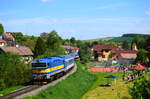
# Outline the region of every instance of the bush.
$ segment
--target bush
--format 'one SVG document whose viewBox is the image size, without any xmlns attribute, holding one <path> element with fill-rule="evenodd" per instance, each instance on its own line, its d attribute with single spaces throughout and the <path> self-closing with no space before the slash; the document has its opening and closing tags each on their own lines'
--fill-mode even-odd
<svg viewBox="0 0 150 99">
<path fill-rule="evenodd" d="M 129 92 L 133 99 L 148 99 L 149 96 L 150 98 L 150 86 L 149 88 L 150 84 L 150 73 L 148 73 L 148 74 L 141 77 L 135 80 L 133 84 L 133 85 L 134 86 L 129 88 Z"/>
</svg>

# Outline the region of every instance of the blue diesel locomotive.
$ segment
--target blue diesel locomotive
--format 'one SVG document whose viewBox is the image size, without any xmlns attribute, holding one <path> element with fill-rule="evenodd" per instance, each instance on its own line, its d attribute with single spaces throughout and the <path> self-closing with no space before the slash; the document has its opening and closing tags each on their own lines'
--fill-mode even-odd
<svg viewBox="0 0 150 99">
<path fill-rule="evenodd" d="M 62 75 L 72 68 L 74 67 L 75 63 L 74 58 L 75 60 L 75 56 L 71 54 L 68 54 L 68 55 L 53 57 L 44 57 L 37 60 L 35 60 L 31 63 L 32 73 L 32 81 L 43 81 L 47 82 L 52 80 L 58 76 L 58 75 Z"/>
</svg>

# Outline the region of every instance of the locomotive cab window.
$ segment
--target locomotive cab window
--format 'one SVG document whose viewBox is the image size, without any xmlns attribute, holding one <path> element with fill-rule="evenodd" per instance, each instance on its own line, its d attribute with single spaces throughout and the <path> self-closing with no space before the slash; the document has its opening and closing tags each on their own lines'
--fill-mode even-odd
<svg viewBox="0 0 150 99">
<path fill-rule="evenodd" d="M 46 67 L 46 63 L 32 63 L 32 67 Z"/>
</svg>

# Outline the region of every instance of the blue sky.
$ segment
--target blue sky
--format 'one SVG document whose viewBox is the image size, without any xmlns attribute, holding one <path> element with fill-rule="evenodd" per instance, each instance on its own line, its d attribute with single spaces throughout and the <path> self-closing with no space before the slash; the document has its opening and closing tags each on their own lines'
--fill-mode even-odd
<svg viewBox="0 0 150 99">
<path fill-rule="evenodd" d="M 125 33 L 139 33 L 150 34 L 150 0 L 0 0 L 0 23 L 2 23 L 5 29 L 5 32 L 22 32 L 23 34 L 30 35 L 34 35 L 38 36 L 43 32 L 49 32 L 55 29 L 59 34 L 61 37 L 66 38 L 74 37 L 81 40 L 97 38 L 106 37 L 116 36 L 120 36 Z"/>
</svg>

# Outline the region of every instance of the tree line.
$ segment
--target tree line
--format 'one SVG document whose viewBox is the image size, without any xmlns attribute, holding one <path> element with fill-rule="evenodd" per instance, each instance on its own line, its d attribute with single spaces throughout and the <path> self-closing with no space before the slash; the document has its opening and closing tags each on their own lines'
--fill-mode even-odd
<svg viewBox="0 0 150 99">
<path fill-rule="evenodd" d="M 24 62 L 20 60 L 20 56 L 16 54 L 10 53 L 11 52 L 3 54 L 1 52 L 0 57 L 0 91 L 6 88 L 8 88 L 12 86 L 18 85 L 25 84 L 25 82 L 29 82 L 31 79 L 31 69 L 29 65 L 24 63 Z"/>
</svg>

